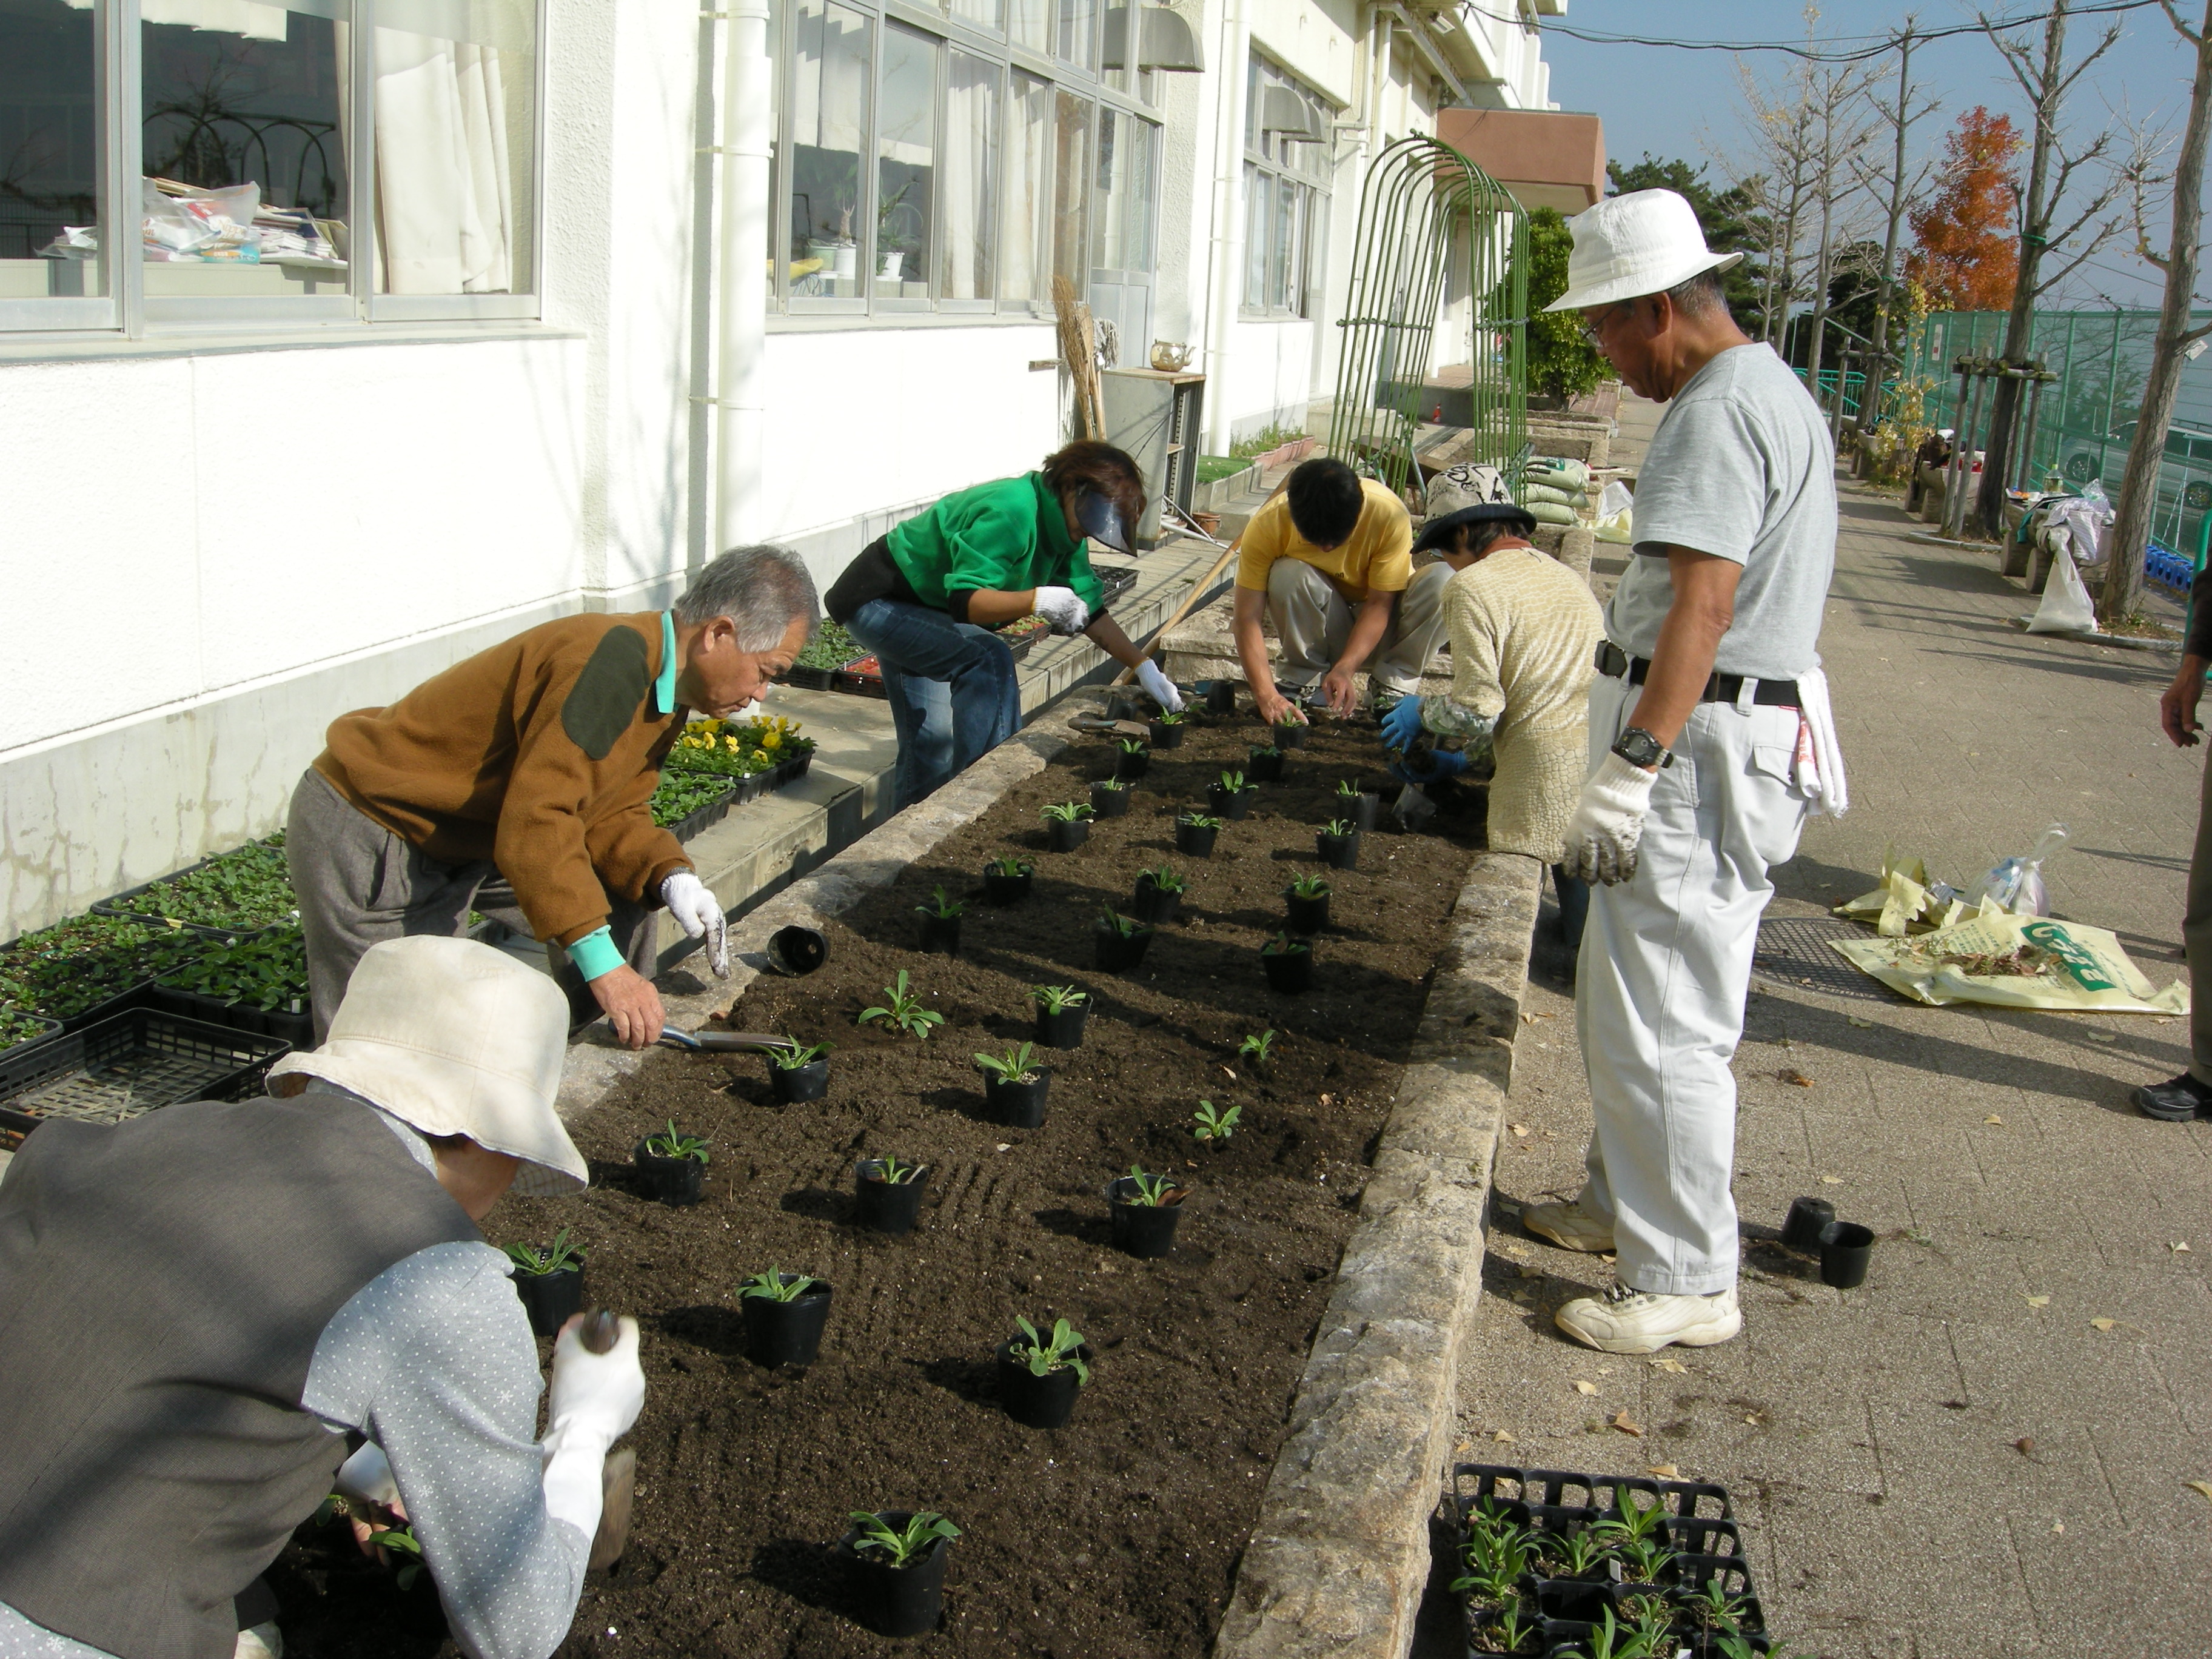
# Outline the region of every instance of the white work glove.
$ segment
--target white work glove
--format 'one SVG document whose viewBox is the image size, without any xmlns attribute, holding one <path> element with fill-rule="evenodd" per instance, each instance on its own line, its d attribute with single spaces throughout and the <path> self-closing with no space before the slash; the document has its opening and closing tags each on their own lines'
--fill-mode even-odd
<svg viewBox="0 0 2212 1659">
<path fill-rule="evenodd" d="M 548 1514 L 576 1526 L 588 1540 L 596 1536 L 603 1504 L 602 1468 L 608 1449 L 636 1419 L 644 1403 L 645 1382 L 639 1358 L 639 1328 L 635 1319 L 625 1316 L 617 1321 L 620 1335 L 614 1347 L 603 1355 L 592 1352 L 580 1340 L 580 1320 L 571 1320 L 563 1328 L 555 1346 L 548 1413 L 549 1430 L 540 1447 L 545 1460 L 542 1482 Z"/>
<path fill-rule="evenodd" d="M 1070 635 L 1081 632 L 1090 619 L 1089 610 L 1084 600 L 1071 589 L 1061 586 L 1040 586 L 1034 590 L 1034 605 L 1036 613 L 1046 617 L 1055 635 Z"/>
<path fill-rule="evenodd" d="M 704 938 L 709 965 L 717 977 L 726 979 L 730 975 L 726 916 L 716 900 L 690 870 L 678 870 L 665 879 L 660 889 L 663 902 L 690 938 Z"/>
<path fill-rule="evenodd" d="M 389 1462 L 380 1446 L 369 1440 L 343 1462 L 334 1478 L 334 1487 L 345 1497 L 380 1505 L 388 1509 L 398 1506 L 401 1498 Z"/>
<path fill-rule="evenodd" d="M 1567 830 L 1561 863 L 1569 876 L 1611 885 L 1632 878 L 1638 867 L 1641 831 L 1656 775 L 1609 751 L 1584 786 Z"/>
<path fill-rule="evenodd" d="M 1136 679 L 1141 689 L 1158 703 L 1165 713 L 1176 714 L 1184 711 L 1184 700 L 1172 682 L 1153 659 L 1141 659 L 1136 669 Z"/>
</svg>

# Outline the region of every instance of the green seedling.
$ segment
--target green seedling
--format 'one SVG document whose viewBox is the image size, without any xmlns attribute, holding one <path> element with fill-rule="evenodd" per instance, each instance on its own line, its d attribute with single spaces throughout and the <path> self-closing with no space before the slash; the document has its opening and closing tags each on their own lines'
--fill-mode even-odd
<svg viewBox="0 0 2212 1659">
<path fill-rule="evenodd" d="M 1356 781 L 1352 780 L 1340 780 L 1336 786 L 1335 793 L 1339 799 L 1349 801 L 1356 801 L 1363 793 L 1358 787 Z"/>
<path fill-rule="evenodd" d="M 1212 1144 L 1232 1139 L 1236 1126 L 1241 1117 L 1242 1106 L 1231 1105 L 1224 1112 L 1218 1111 L 1211 1101 L 1202 1100 L 1194 1115 L 1194 1138 L 1202 1144 Z"/>
<path fill-rule="evenodd" d="M 423 1570 L 421 1547 L 408 1522 L 397 1521 L 381 1506 L 350 1498 L 332 1491 L 318 1508 L 313 1519 L 319 1526 L 337 1518 L 358 1522 L 368 1528 L 370 1544 L 398 1553 L 403 1559 L 396 1565 L 395 1583 L 403 1592 L 410 1589 Z"/>
<path fill-rule="evenodd" d="M 1651 1659 L 1652 1651 L 1649 1640 L 1633 1629 L 1620 1624 L 1610 1607 L 1603 1610 L 1601 1622 L 1590 1632 L 1585 1647 L 1562 1650 L 1562 1659 Z"/>
<path fill-rule="evenodd" d="M 914 907 L 917 913 L 941 919 L 957 918 L 964 914 L 964 903 L 952 898 L 944 885 L 936 885 L 933 890 L 932 902 Z"/>
<path fill-rule="evenodd" d="M 812 1277 L 803 1274 L 785 1274 L 773 1264 L 770 1268 L 744 1282 L 739 1291 L 740 1297 L 752 1297 L 782 1303 L 794 1302 L 817 1282 Z"/>
<path fill-rule="evenodd" d="M 1592 1523 L 1590 1529 L 1613 1544 L 1656 1540 L 1664 1520 L 1664 1511 L 1656 1501 L 1646 1507 L 1634 1503 L 1628 1487 L 1617 1488 L 1615 1514 Z"/>
<path fill-rule="evenodd" d="M 1056 1320 L 1049 1337 L 1043 1337 L 1026 1317 L 1017 1316 L 1024 1338 L 1012 1345 L 1011 1357 L 1025 1364 L 1032 1374 L 1042 1377 L 1059 1370 L 1074 1369 L 1080 1386 L 1087 1386 L 1090 1368 L 1079 1354 L 1085 1338 L 1064 1318 Z"/>
<path fill-rule="evenodd" d="M 926 1040 L 932 1027 L 944 1023 L 944 1015 L 922 1007 L 919 994 L 909 988 L 908 970 L 899 969 L 892 985 L 881 988 L 889 1006 L 872 1007 L 862 1012 L 857 1023 L 864 1025 L 879 1019 L 886 1020 L 907 1034 Z"/>
<path fill-rule="evenodd" d="M 1702 1627 L 1711 1631 L 1733 1631 L 1738 1628 L 1744 1609 L 1741 1599 L 1728 1593 L 1719 1577 L 1709 1579 L 1694 1592 L 1684 1597 L 1683 1607 L 1698 1619 Z"/>
<path fill-rule="evenodd" d="M 1157 723 L 1166 726 L 1178 726 L 1185 723 L 1187 717 L 1185 714 L 1178 712 L 1164 711 L 1154 718 Z"/>
<path fill-rule="evenodd" d="M 1237 1058 L 1256 1064 L 1263 1064 L 1270 1060 L 1272 1046 L 1276 1032 L 1271 1028 L 1261 1033 L 1248 1035 L 1242 1042 L 1237 1051 Z"/>
<path fill-rule="evenodd" d="M 1146 880 L 1157 892 L 1182 893 L 1186 890 L 1186 880 L 1170 866 L 1164 863 L 1159 866 L 1140 870 L 1140 879 Z"/>
<path fill-rule="evenodd" d="M 380 1547 L 398 1552 L 408 1558 L 397 1566 L 394 1583 L 401 1591 L 408 1590 L 424 1569 L 422 1548 L 410 1525 L 402 1525 L 375 1533 L 372 1541 Z"/>
<path fill-rule="evenodd" d="M 1117 793 L 1127 789 L 1129 786 L 1127 781 L 1116 779 L 1106 779 L 1098 781 L 1092 785 L 1093 789 L 1103 789 Z"/>
<path fill-rule="evenodd" d="M 1340 819 L 1331 819 L 1325 827 L 1325 833 L 1333 837 L 1344 837 L 1356 832 L 1356 826 L 1350 821 Z"/>
<path fill-rule="evenodd" d="M 1516 1580 L 1530 1566 L 1535 1552 L 1534 1534 L 1499 1516 L 1487 1525 L 1470 1516 L 1471 1535 L 1464 1549 L 1463 1558 L 1471 1572 L 1500 1574 L 1510 1583 Z"/>
<path fill-rule="evenodd" d="M 711 1143 L 708 1139 L 679 1133 L 672 1119 L 668 1121 L 665 1131 L 649 1137 L 645 1143 L 645 1149 L 648 1155 L 665 1158 L 695 1161 L 704 1164 L 710 1162 L 708 1148 Z"/>
<path fill-rule="evenodd" d="M 927 1510 L 913 1515 L 901 1529 L 894 1530 L 881 1514 L 853 1510 L 848 1517 L 859 1524 L 862 1534 L 854 1546 L 856 1553 L 863 1550 L 877 1551 L 894 1568 L 905 1567 L 928 1551 L 939 1540 L 951 1540 L 961 1536 L 959 1529 L 942 1516 Z"/>
<path fill-rule="evenodd" d="M 1042 810 L 1041 815 L 1048 823 L 1073 823 L 1090 819 L 1093 815 L 1093 810 L 1087 803 L 1069 801 L 1046 805 Z"/>
<path fill-rule="evenodd" d="M 1150 931 L 1149 926 L 1133 918 L 1123 917 L 1109 906 L 1101 909 L 1100 926 L 1109 930 L 1120 938 L 1127 939 Z"/>
<path fill-rule="evenodd" d="M 1282 752 L 1278 747 L 1273 744 L 1255 744 L 1249 746 L 1249 752 L 1251 758 L 1255 761 L 1267 759 L 1277 757 Z"/>
<path fill-rule="evenodd" d="M 825 1042 L 811 1045 L 787 1044 L 770 1048 L 766 1051 L 770 1062 L 780 1069 L 789 1071 L 802 1069 L 825 1056 L 835 1045 Z"/>
<path fill-rule="evenodd" d="M 1087 993 L 1073 986 L 1056 986 L 1041 985 L 1030 988 L 1027 995 L 1047 1013 L 1057 1014 L 1089 1001 Z"/>
<path fill-rule="evenodd" d="M 1308 874 L 1294 879 L 1290 890 L 1292 896 L 1303 900 L 1314 900 L 1329 896 L 1333 890 L 1326 878 L 1317 874 Z"/>
<path fill-rule="evenodd" d="M 1187 812 L 1178 818 L 1177 823 L 1196 829 L 1218 830 L 1223 827 L 1224 820 L 1220 817 L 1196 812 Z"/>
<path fill-rule="evenodd" d="M 1033 873 L 1035 865 L 1007 854 L 992 861 L 987 866 L 988 872 L 1007 878 L 1018 878 Z"/>
<path fill-rule="evenodd" d="M 1558 1565 L 1565 1577 L 1583 1577 L 1595 1570 L 1613 1553 L 1606 1540 L 1596 1534 L 1595 1528 L 1578 1530 L 1565 1536 L 1549 1535 L 1541 1543 L 1546 1553 Z"/>
<path fill-rule="evenodd" d="M 1133 738 L 1124 738 L 1118 741 L 1117 747 L 1121 753 L 1133 757 L 1148 754 L 1148 745 L 1144 740 Z"/>
<path fill-rule="evenodd" d="M 1502 1607 L 1494 1621 L 1483 1634 L 1495 1641 L 1494 1651 L 1508 1655 L 1517 1653 L 1528 1637 L 1535 1632 L 1536 1626 L 1524 1622 L 1524 1608 L 1516 1596 L 1509 1605 Z"/>
<path fill-rule="evenodd" d="M 978 1053 L 973 1056 L 975 1067 L 997 1079 L 1002 1085 L 1012 1085 L 1029 1081 L 1035 1074 L 1030 1062 L 1035 1048 L 1033 1043 L 1023 1042 L 1018 1047 L 1010 1046 L 1002 1057 Z"/>
<path fill-rule="evenodd" d="M 1454 1592 L 1462 1594 L 1479 1602 L 1503 1602 L 1513 1595 L 1516 1577 L 1500 1570 L 1481 1568 L 1464 1574 L 1453 1581 L 1449 1587 Z"/>
<path fill-rule="evenodd" d="M 503 1249 L 515 1265 L 516 1272 L 539 1277 L 584 1266 L 586 1252 L 574 1241 L 569 1229 L 560 1229 L 550 1247 L 509 1244 Z"/>
<path fill-rule="evenodd" d="M 910 1184 L 921 1176 L 926 1166 L 902 1163 L 894 1156 L 886 1154 L 879 1162 L 881 1166 L 880 1179 L 887 1184 L 897 1185 Z"/>
<path fill-rule="evenodd" d="M 1174 1185 L 1172 1176 L 1148 1175 L 1139 1165 L 1132 1164 L 1128 1176 L 1135 1188 L 1135 1195 L 1126 1201 L 1133 1205 L 1148 1207 L 1164 1207 L 1180 1201 L 1183 1190 Z"/>
<path fill-rule="evenodd" d="M 1309 725 L 1309 720 L 1302 712 L 1294 707 L 1287 708 L 1273 723 L 1277 726 L 1289 727 L 1302 727 Z"/>
<path fill-rule="evenodd" d="M 1615 1546 L 1615 1553 L 1621 1562 L 1623 1577 L 1628 1582 L 1638 1583 L 1656 1583 L 1675 1559 L 1674 1553 L 1654 1538 L 1632 1538 L 1624 1540 Z"/>
<path fill-rule="evenodd" d="M 1663 1596 L 1654 1593 L 1623 1598 L 1620 1609 L 1627 1617 L 1632 1632 L 1644 1644 L 1645 1650 L 1650 1654 L 1671 1653 L 1673 1649 L 1662 1647 L 1672 1632 L 1674 1618 L 1674 1607 Z"/>
<path fill-rule="evenodd" d="M 1262 954 L 1273 955 L 1308 952 L 1311 948 L 1306 940 L 1295 938 L 1285 932 L 1279 932 L 1261 946 Z"/>
<path fill-rule="evenodd" d="M 1219 775 L 1219 786 L 1224 792 L 1231 793 L 1241 793 L 1246 787 L 1245 775 L 1242 770 L 1224 770 Z"/>
</svg>

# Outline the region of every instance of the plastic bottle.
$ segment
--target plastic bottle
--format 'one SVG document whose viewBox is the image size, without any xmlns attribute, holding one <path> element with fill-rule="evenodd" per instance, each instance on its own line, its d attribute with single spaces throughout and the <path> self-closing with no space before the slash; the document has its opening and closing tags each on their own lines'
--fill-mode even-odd
<svg viewBox="0 0 2212 1659">
<path fill-rule="evenodd" d="M 2049 824 L 2028 856 L 2005 859 L 1995 866 L 1968 890 L 1968 902 L 1977 903 L 1986 898 L 1993 899 L 2015 915 L 2045 916 L 2049 915 L 2047 891 L 2041 873 L 2042 866 L 2067 843 L 2071 831 L 2064 823 Z"/>
</svg>

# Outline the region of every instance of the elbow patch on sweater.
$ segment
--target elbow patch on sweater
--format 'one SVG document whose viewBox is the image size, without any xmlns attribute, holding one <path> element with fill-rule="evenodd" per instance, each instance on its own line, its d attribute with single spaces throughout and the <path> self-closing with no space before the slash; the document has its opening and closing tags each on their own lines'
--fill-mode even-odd
<svg viewBox="0 0 2212 1659">
<path fill-rule="evenodd" d="M 560 716 L 564 732 L 595 763 L 605 759 L 635 718 L 652 680 L 647 643 L 641 635 L 628 626 L 616 626 L 603 636 L 563 703 Z"/>
</svg>

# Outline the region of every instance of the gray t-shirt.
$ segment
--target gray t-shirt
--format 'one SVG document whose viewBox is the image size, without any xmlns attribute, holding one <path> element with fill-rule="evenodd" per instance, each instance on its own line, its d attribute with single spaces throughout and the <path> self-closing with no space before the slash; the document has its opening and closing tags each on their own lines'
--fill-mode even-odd
<svg viewBox="0 0 2212 1659">
<path fill-rule="evenodd" d="M 1674 596 L 1666 550 L 1670 545 L 1723 557 L 1742 565 L 1732 626 L 1718 645 L 1717 672 L 1786 680 L 1817 665 L 1816 643 L 1832 568 L 1837 523 L 1832 447 L 1820 412 L 1801 381 L 1768 346 L 1752 343 L 1723 351 L 1693 375 L 1668 404 L 1650 447 L 1636 486 L 1632 517 L 1636 552 L 1606 611 L 1607 635 L 1632 656 L 1650 659 Z"/>
</svg>

